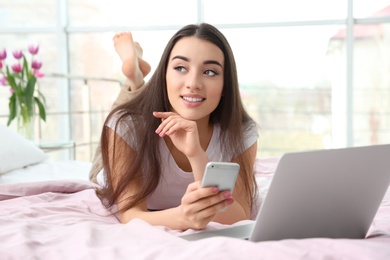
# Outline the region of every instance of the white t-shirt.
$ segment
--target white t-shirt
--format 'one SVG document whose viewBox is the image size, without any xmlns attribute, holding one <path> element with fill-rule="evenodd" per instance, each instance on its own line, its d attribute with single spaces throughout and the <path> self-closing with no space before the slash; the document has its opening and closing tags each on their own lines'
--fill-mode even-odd
<svg viewBox="0 0 390 260">
<path fill-rule="evenodd" d="M 161 138 L 159 142 L 159 148 L 161 152 L 161 175 L 159 183 L 156 189 L 147 199 L 147 207 L 151 210 L 160 210 L 175 207 L 181 204 L 181 199 L 190 183 L 194 182 L 194 178 L 192 172 L 185 172 L 179 168 L 171 154 L 163 138 Z M 210 161 L 215 161 L 220 162 L 229 161 L 236 156 L 233 151 L 229 154 L 223 154 L 221 147 L 219 138 L 220 134 L 220 125 L 214 125 L 212 137 L 206 150 L 206 153 Z M 246 130 L 244 134 L 244 149 L 246 150 L 256 142 L 259 136 L 256 125 L 251 123 L 246 126 Z M 130 125 L 128 125 L 119 127 L 118 134 L 130 145 L 135 140 L 131 140 L 127 130 Z M 100 185 L 104 185 L 102 173 L 99 173 L 97 178 Z M 108 126 L 113 129 L 109 124 Z"/>
</svg>

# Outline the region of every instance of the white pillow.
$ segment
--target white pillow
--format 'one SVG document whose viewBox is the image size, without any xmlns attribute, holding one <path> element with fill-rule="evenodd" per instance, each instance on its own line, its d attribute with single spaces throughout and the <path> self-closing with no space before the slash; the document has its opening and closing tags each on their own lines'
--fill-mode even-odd
<svg viewBox="0 0 390 260">
<path fill-rule="evenodd" d="M 46 154 L 33 143 L 34 142 L 29 141 L 9 128 L 5 126 L 0 124 L 0 174 L 8 172 L 12 170 L 21 168 L 44 161 L 48 158 L 48 155 Z"/>
</svg>

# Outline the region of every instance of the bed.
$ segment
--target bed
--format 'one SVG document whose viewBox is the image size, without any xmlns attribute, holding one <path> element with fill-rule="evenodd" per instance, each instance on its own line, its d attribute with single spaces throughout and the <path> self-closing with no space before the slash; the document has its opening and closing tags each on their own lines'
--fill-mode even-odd
<svg viewBox="0 0 390 260">
<path fill-rule="evenodd" d="M 88 173 L 91 163 L 72 160 L 66 161 L 50 161 L 44 152 L 29 142 L 2 127 L 0 133 L 0 259 L 390 259 L 390 191 L 388 190 L 373 222 L 367 238 L 358 240 L 317 238 L 311 239 L 291 239 L 278 241 L 254 242 L 224 237 L 215 237 L 191 242 L 180 238 L 180 236 L 198 231 L 192 230 L 183 231 L 171 230 L 161 226 L 152 226 L 141 220 L 137 219 L 121 225 L 115 216 L 103 206 L 95 194 L 96 185 L 88 181 Z M 260 188 L 258 204 L 259 206 L 267 192 L 278 158 L 265 158 L 256 160 L 255 174 Z M 211 230 L 226 227 L 213 221 L 207 228 Z M 246 224 L 252 220 L 238 222 L 234 225 Z"/>
</svg>

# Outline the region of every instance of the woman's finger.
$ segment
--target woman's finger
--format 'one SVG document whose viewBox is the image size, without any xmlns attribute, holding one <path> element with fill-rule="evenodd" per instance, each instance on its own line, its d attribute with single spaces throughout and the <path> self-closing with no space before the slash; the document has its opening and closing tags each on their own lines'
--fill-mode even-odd
<svg viewBox="0 0 390 260">
<path fill-rule="evenodd" d="M 165 121 L 161 123 L 158 129 L 159 131 L 160 136 L 162 136 L 168 133 L 169 132 L 173 132 L 171 131 L 179 128 L 180 130 L 180 119 L 172 116 L 168 118 L 164 120 Z"/>
<path fill-rule="evenodd" d="M 224 201 L 231 198 L 231 192 L 227 191 L 220 192 L 217 187 L 206 187 L 208 188 L 203 188 L 192 191 L 187 191 L 185 195 L 182 199 L 182 204 L 191 205 L 191 212 L 197 212 L 209 207 L 211 207 Z M 191 190 L 191 187 L 187 188 Z"/>
<path fill-rule="evenodd" d="M 189 221 L 191 223 L 197 228 L 201 228 L 205 226 L 216 214 L 226 209 L 230 205 L 234 203 L 234 199 L 230 198 L 221 200 L 217 194 L 214 198 L 205 200 L 205 199 L 201 200 L 189 205 L 184 205 L 183 209 L 183 213 Z M 208 207 L 205 205 L 210 205 Z"/>
<path fill-rule="evenodd" d="M 158 127 L 155 132 L 158 134 L 162 133 L 162 135 L 164 131 L 164 134 L 168 130 L 166 126 L 176 118 L 175 115 L 175 114 L 168 112 L 165 112 L 170 114 L 170 115 L 166 117 L 166 115 L 162 116 L 163 117 L 157 116 L 155 116 L 162 119 L 162 121 L 160 125 Z M 157 113 L 161 114 L 161 112 L 154 112 L 154 114 Z"/>
<path fill-rule="evenodd" d="M 214 215 L 220 212 L 222 212 L 226 210 L 228 206 L 229 206 L 234 203 L 234 199 L 233 198 L 229 198 L 212 205 L 210 207 L 204 208 L 198 212 L 200 218 L 205 218 L 214 217 Z"/>
<path fill-rule="evenodd" d="M 159 112 L 155 111 L 157 112 L 153 112 L 153 116 L 155 116 L 157 118 L 165 119 L 169 117 L 170 116 L 174 115 L 176 113 L 170 112 Z"/>
</svg>

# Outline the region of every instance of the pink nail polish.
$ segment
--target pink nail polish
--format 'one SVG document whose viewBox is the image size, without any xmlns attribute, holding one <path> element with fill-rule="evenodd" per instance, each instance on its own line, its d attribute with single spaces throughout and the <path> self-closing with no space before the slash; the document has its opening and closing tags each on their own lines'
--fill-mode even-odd
<svg viewBox="0 0 390 260">
<path fill-rule="evenodd" d="M 228 198 L 232 195 L 231 194 L 230 192 L 226 192 L 222 195 L 226 198 Z"/>
<path fill-rule="evenodd" d="M 218 187 L 213 187 L 212 191 L 215 193 L 218 193 L 219 191 Z"/>
</svg>

